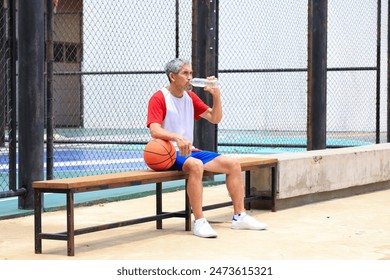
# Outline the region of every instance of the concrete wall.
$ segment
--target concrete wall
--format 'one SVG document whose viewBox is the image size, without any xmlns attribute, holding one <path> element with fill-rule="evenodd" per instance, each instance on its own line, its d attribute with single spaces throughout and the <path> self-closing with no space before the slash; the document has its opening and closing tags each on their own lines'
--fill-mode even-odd
<svg viewBox="0 0 390 280">
<path fill-rule="evenodd" d="M 358 147 L 322 150 L 297 153 L 287 153 L 257 156 L 269 158 L 278 158 L 277 186 L 278 190 L 277 205 L 278 209 L 295 206 L 308 203 L 366 192 L 390 188 L 390 144 L 378 144 Z M 263 170 L 258 172 L 252 176 L 252 183 L 255 187 L 254 191 L 258 193 L 270 190 L 270 174 L 269 170 Z"/>
</svg>

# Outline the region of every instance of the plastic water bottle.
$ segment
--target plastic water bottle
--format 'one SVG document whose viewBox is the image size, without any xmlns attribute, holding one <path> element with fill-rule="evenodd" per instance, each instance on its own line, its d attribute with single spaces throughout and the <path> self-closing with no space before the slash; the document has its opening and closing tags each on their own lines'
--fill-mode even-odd
<svg viewBox="0 0 390 280">
<path fill-rule="evenodd" d="M 202 88 L 206 86 L 206 85 L 211 88 L 219 88 L 219 84 L 218 80 L 210 80 L 203 78 L 193 78 L 190 82 L 192 86 L 197 87 L 202 87 Z"/>
</svg>

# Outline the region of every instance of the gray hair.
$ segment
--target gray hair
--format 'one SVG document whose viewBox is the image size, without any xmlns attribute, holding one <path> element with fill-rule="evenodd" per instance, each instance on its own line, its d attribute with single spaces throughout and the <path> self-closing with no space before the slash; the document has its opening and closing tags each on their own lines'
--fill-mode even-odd
<svg viewBox="0 0 390 280">
<path fill-rule="evenodd" d="M 181 68 L 185 65 L 190 65 L 190 63 L 188 60 L 177 58 L 174 59 L 170 61 L 166 64 L 164 69 L 167 76 L 168 76 L 169 82 L 170 80 L 169 74 L 171 73 L 178 74 Z"/>
</svg>

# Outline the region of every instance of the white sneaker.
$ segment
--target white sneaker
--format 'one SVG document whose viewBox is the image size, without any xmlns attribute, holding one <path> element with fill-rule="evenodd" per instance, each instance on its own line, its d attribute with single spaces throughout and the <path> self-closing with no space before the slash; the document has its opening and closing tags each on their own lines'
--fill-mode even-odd
<svg viewBox="0 0 390 280">
<path fill-rule="evenodd" d="M 267 225 L 258 221 L 252 217 L 246 214 L 240 214 L 240 215 L 236 220 L 233 216 L 232 223 L 231 229 L 239 229 L 258 230 L 263 230 L 267 228 Z"/>
<path fill-rule="evenodd" d="M 212 228 L 208 222 L 205 218 L 203 218 L 195 221 L 194 224 L 193 234 L 200 237 L 207 238 L 213 238 L 217 237 L 217 234 Z"/>
</svg>

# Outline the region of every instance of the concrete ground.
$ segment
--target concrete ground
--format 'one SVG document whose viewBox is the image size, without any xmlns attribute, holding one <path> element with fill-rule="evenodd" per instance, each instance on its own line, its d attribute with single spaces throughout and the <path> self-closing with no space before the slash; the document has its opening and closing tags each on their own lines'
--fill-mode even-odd
<svg viewBox="0 0 390 280">
<path fill-rule="evenodd" d="M 250 214 L 269 225 L 269 229 L 264 231 L 240 231 L 230 229 L 230 221 L 233 209 L 229 207 L 205 212 L 206 216 L 219 235 L 217 239 L 204 239 L 194 236 L 189 232 L 184 231 L 184 219 L 175 218 L 162 221 L 164 230 L 156 230 L 153 222 L 75 236 L 75 257 L 66 256 L 66 241 L 43 240 L 43 254 L 34 254 L 34 223 L 33 216 L 29 216 L 6 220 L 0 220 L 0 260 L 180 260 L 334 260 L 390 260 L 390 190 L 385 190 L 286 209 L 275 212 L 263 210 L 250 210 Z M 114 222 L 154 214 L 155 196 L 150 196 L 130 200 L 77 208 L 75 212 L 76 229 L 103 223 Z M 43 232 L 59 232 L 65 230 L 65 211 L 56 211 L 43 214 Z M 229 200 L 225 185 L 205 188 L 205 204 Z M 183 190 L 163 195 L 164 210 L 182 210 L 184 195 Z"/>
</svg>

